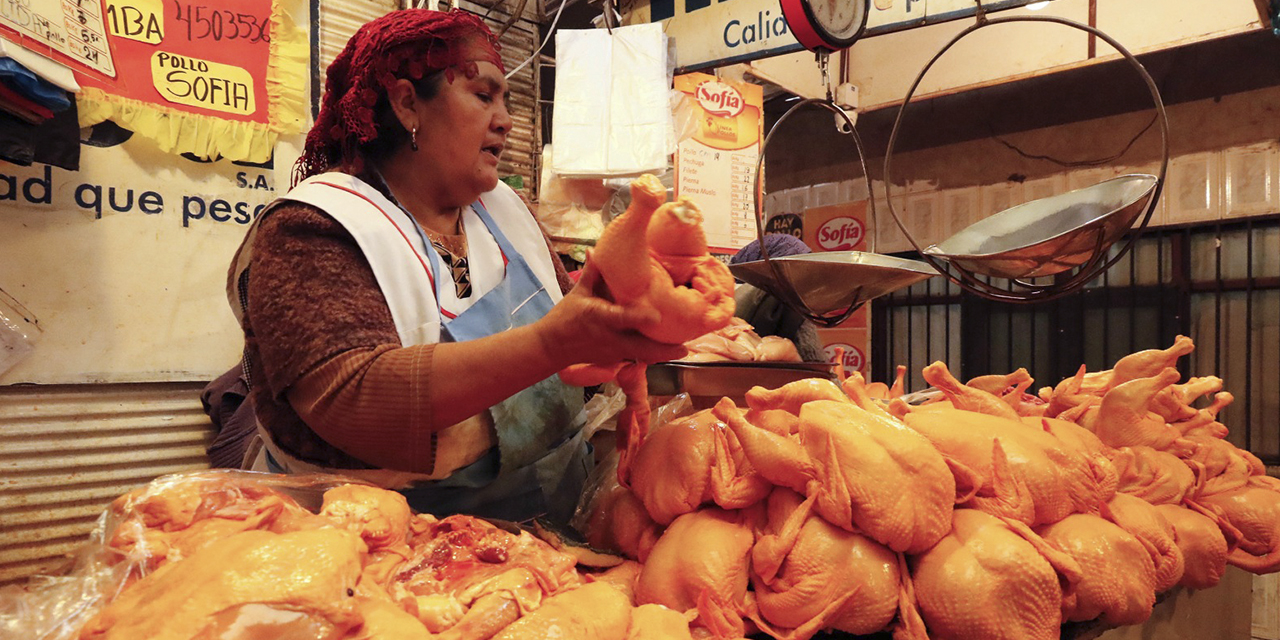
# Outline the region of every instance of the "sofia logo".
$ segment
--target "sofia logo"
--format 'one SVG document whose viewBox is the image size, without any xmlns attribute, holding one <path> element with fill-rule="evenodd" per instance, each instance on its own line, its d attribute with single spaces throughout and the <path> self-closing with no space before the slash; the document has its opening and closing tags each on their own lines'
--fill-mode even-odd
<svg viewBox="0 0 1280 640">
<path fill-rule="evenodd" d="M 734 117 L 741 113 L 745 107 L 745 102 L 742 95 L 732 86 L 716 81 L 707 81 L 698 85 L 695 91 L 695 96 L 702 108 L 709 113 L 717 116 L 728 117 Z"/>
<path fill-rule="evenodd" d="M 837 348 L 843 349 L 843 366 L 846 371 L 851 372 L 855 372 L 862 371 L 865 364 L 865 357 L 862 351 L 855 346 L 845 343 L 832 343 L 824 348 L 825 354 L 830 362 L 840 364 L 837 360 Z"/>
<path fill-rule="evenodd" d="M 861 243 L 865 235 L 865 227 L 862 221 L 849 217 L 835 217 L 822 224 L 817 231 L 817 243 L 821 249 L 829 251 L 851 250 L 856 246 Z"/>
</svg>

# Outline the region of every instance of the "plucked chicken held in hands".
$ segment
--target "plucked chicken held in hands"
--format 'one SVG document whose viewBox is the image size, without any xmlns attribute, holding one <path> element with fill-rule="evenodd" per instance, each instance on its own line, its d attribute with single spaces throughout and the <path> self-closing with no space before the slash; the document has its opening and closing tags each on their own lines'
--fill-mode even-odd
<svg viewBox="0 0 1280 640">
<path fill-rule="evenodd" d="M 594 263 L 607 290 L 599 293 L 622 305 L 649 308 L 658 311 L 659 321 L 640 330 L 646 337 L 675 346 L 728 325 L 734 314 L 734 280 L 727 267 L 709 254 L 700 211 L 687 197 L 666 203 L 666 189 L 655 176 L 646 174 L 631 183 L 632 202 L 626 212 L 608 225 L 587 261 Z M 629 400 L 618 421 L 619 481 L 627 485 L 632 455 L 648 428 L 649 410 L 644 363 L 618 363 L 609 365 L 588 364 L 570 366 L 560 372 L 561 379 L 570 385 L 589 386 L 616 379 Z"/>
</svg>

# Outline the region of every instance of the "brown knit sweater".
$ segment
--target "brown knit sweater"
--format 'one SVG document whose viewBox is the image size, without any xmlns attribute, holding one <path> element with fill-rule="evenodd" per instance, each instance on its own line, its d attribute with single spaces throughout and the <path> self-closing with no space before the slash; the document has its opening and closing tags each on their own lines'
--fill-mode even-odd
<svg viewBox="0 0 1280 640">
<path fill-rule="evenodd" d="M 276 207 L 259 224 L 249 271 L 248 309 L 245 315 L 246 354 L 250 367 L 251 391 L 259 421 L 268 428 L 277 444 L 289 454 L 318 466 L 353 469 L 383 467 L 444 477 L 454 469 L 474 461 L 497 443 L 487 413 L 455 425 L 439 425 L 432 419 L 432 406 L 449 400 L 432 395 L 433 344 L 402 347 L 387 304 L 371 268 L 353 237 L 337 222 L 313 206 L 290 202 Z M 551 254 L 563 291 L 572 286 L 561 264 Z"/>
</svg>

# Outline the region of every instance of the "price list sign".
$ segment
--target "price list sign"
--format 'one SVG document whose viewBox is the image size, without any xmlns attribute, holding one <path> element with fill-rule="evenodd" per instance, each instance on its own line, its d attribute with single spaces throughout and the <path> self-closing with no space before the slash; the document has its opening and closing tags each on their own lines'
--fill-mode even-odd
<svg viewBox="0 0 1280 640">
<path fill-rule="evenodd" d="M 115 78 L 116 70 L 108 40 L 101 0 L 0 0 L 0 25 L 8 26 L 24 36 L 33 38 L 70 59 L 106 76 Z"/>
<path fill-rule="evenodd" d="M 733 253 L 756 238 L 754 179 L 762 134 L 762 88 L 757 85 L 725 82 L 707 74 L 694 73 L 678 76 L 675 81 L 675 88 L 689 96 L 688 103 L 693 104 L 698 122 L 697 129 L 692 137 L 680 143 L 676 158 L 676 193 L 688 197 L 702 210 L 709 245 L 718 253 Z"/>
</svg>

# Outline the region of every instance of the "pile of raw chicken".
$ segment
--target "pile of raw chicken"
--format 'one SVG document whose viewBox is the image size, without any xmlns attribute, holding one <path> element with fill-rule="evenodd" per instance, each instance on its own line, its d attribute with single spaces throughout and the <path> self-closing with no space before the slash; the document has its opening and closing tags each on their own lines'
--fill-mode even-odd
<svg viewBox="0 0 1280 640">
<path fill-rule="evenodd" d="M 0 606 L 0 637 L 93 640 L 342 640 L 623 639 L 691 638 L 685 615 L 658 605 L 633 606 L 629 571 L 584 575 L 576 569 L 577 558 L 512 525 L 459 515 L 442 518 L 412 513 L 401 494 L 361 484 L 333 484 L 331 475 L 313 477 L 330 485 L 315 511 L 301 507 L 292 487 L 308 478 L 216 471 L 165 477 L 114 501 L 104 518 L 96 552 L 73 579 L 72 589 L 42 594 L 63 596 L 61 602 L 35 602 L 31 593 L 19 609 L 44 609 L 39 624 L 23 625 Z"/>
<path fill-rule="evenodd" d="M 640 563 L 634 589 L 635 604 L 659 604 L 687 614 L 696 634 L 733 639 L 759 631 L 780 639 L 805 639 L 824 629 L 863 635 L 888 629 L 899 639 L 1057 639 L 1065 622 L 1095 620 L 1106 626 L 1138 624 L 1150 617 L 1157 595 L 1179 585 L 1197 590 L 1217 585 L 1229 563 L 1258 574 L 1280 570 L 1280 480 L 1266 476 L 1258 458 L 1226 441 L 1227 429 L 1215 417 L 1232 399 L 1215 376 L 1180 381 L 1174 363 L 1193 349 L 1191 340 L 1181 336 L 1171 348 L 1129 354 L 1108 371 L 1080 373 L 1032 396 L 1027 371 L 958 382 L 941 362 L 925 368 L 923 378 L 941 392 L 938 401 L 914 406 L 902 401 L 900 381 L 892 387 L 851 376 L 840 383 L 817 378 L 747 393 L 744 407 L 726 398 L 715 407 L 657 425 L 635 448 L 628 487 L 612 482 L 592 495 L 577 523 L 594 546 L 615 550 Z"/>
</svg>

